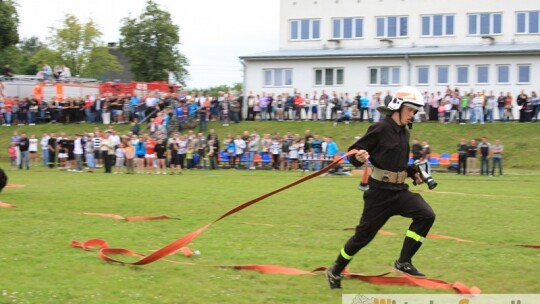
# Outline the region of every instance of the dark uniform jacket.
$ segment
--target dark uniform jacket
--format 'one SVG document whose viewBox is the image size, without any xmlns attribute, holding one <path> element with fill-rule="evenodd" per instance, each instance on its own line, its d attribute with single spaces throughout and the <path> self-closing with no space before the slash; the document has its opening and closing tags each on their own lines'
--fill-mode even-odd
<svg viewBox="0 0 540 304">
<path fill-rule="evenodd" d="M 377 168 L 394 172 L 407 171 L 409 177 L 413 177 L 415 172 L 413 168 L 408 166 L 409 152 L 409 131 L 403 126 L 398 126 L 391 117 L 388 116 L 369 127 L 365 135 L 353 144 L 349 149 L 364 150 L 368 151 L 370 156 L 369 161 Z M 385 183 L 369 178 L 369 185 L 378 188 L 393 190 L 404 190 L 408 189 L 408 184 L 395 184 Z M 359 167 L 363 164 L 357 160 L 353 154 L 348 158 L 352 165 Z"/>
</svg>

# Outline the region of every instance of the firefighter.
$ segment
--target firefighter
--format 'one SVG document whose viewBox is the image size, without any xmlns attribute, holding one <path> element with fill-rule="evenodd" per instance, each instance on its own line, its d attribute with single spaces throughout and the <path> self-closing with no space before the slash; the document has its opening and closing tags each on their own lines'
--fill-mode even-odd
<svg viewBox="0 0 540 304">
<path fill-rule="evenodd" d="M 377 109 L 386 117 L 382 120 L 370 126 L 365 135 L 358 139 L 348 150 L 357 149 L 357 154 L 349 156 L 350 162 L 356 167 L 360 167 L 369 160 L 373 164 L 373 169 L 368 181 L 369 189 L 363 193 L 364 203 L 363 212 L 354 234 L 344 245 L 332 266 L 327 269 L 325 274 L 331 289 L 341 288 L 342 272 L 356 254 L 374 238 L 377 232 L 391 216 L 400 215 L 412 219 L 412 223 L 406 233 L 400 255 L 393 265 L 396 270 L 411 275 L 421 277 L 425 275 L 412 265 L 412 258 L 422 244 L 435 219 L 435 215 L 432 209 L 420 195 L 409 191 L 405 179 L 410 176 L 417 184 L 422 183 L 422 179 L 412 166 L 408 166 L 409 152 L 409 131 L 406 126 L 412 127 L 413 118 L 418 109 L 423 106 L 423 98 L 419 91 L 412 87 L 402 87 L 394 95 L 392 100 L 386 106 L 381 106 Z"/>
</svg>

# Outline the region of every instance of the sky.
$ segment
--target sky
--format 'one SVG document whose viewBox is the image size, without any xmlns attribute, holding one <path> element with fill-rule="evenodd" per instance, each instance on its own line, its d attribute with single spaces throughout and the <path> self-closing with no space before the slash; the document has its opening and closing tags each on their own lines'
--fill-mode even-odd
<svg viewBox="0 0 540 304">
<path fill-rule="evenodd" d="M 190 88 L 204 88 L 221 85 L 230 85 L 242 81 L 242 66 L 238 57 L 279 49 L 279 0 L 154 0 L 161 10 L 169 11 L 174 24 L 180 27 L 180 52 L 188 58 L 191 66 L 187 67 L 190 75 L 186 85 Z M 46 43 L 51 27 L 59 28 L 67 13 L 76 16 L 82 24 L 92 19 L 96 23 L 103 34 L 102 39 L 105 43 L 118 41 L 120 37 L 119 30 L 122 24 L 121 20 L 126 17 L 137 17 L 143 12 L 146 0 L 50 0 L 46 1 L 28 0 L 17 0 L 19 5 L 17 9 L 20 18 L 19 33 L 22 39 L 37 36 L 41 41 Z"/>
</svg>

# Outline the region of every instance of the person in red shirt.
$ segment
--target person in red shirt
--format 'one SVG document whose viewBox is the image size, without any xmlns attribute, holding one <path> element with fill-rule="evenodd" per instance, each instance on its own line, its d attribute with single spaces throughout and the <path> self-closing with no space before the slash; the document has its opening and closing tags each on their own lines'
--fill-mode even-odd
<svg viewBox="0 0 540 304">
<path fill-rule="evenodd" d="M 301 94 L 302 93 L 297 92 L 295 97 L 293 99 L 294 106 L 293 113 L 293 120 L 300 119 L 301 119 L 301 113 L 302 107 L 304 103 L 304 99 Z"/>
<path fill-rule="evenodd" d="M 7 97 L 4 102 L 4 124 L 5 126 L 9 126 L 11 125 L 12 117 L 12 107 L 14 102 L 12 98 L 11 97 Z"/>
<path fill-rule="evenodd" d="M 154 138 L 148 137 L 146 141 L 146 153 L 145 158 L 147 174 L 151 174 L 153 170 L 155 174 L 156 171 L 157 172 L 156 154 L 155 152 L 156 142 Z"/>
</svg>

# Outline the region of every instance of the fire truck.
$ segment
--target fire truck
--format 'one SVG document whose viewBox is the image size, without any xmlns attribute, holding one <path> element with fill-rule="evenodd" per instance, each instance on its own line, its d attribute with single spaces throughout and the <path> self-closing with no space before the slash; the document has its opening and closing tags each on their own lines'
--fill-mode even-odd
<svg viewBox="0 0 540 304">
<path fill-rule="evenodd" d="M 69 97 L 77 98 L 92 95 L 117 95 L 119 94 L 145 96 L 152 92 L 160 94 L 169 93 L 179 93 L 183 86 L 170 84 L 166 81 L 142 82 L 119 83 L 115 82 L 99 82 L 95 79 L 75 78 L 65 79 L 59 82 L 47 81 L 31 76 L 16 76 L 8 81 L 3 81 L 3 95 L 13 97 L 18 96 L 19 98 L 32 97 L 36 98 L 38 101 L 55 99 L 58 100 Z"/>
</svg>

